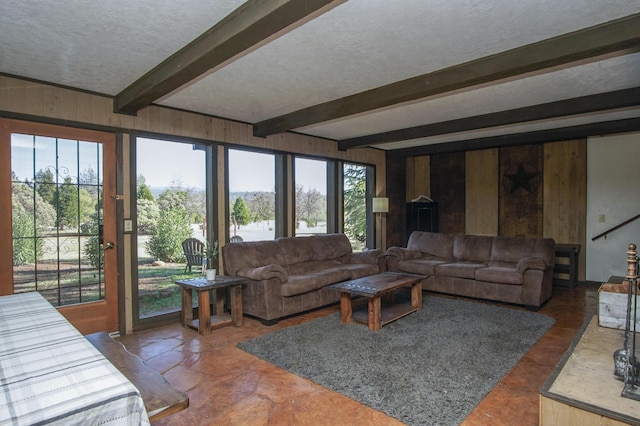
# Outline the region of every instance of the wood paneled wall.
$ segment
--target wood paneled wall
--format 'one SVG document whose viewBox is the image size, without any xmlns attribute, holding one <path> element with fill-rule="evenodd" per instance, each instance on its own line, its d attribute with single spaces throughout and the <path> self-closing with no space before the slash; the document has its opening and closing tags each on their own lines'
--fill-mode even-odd
<svg viewBox="0 0 640 426">
<path fill-rule="evenodd" d="M 544 164 L 545 168 L 543 183 L 543 236 L 553 239 L 559 243 L 581 244 L 579 255 L 579 280 L 585 280 L 586 238 L 587 169 L 587 140 L 574 140 L 565 142 L 549 143 L 544 145 Z"/>
<path fill-rule="evenodd" d="M 407 239 L 406 230 L 406 205 L 407 197 L 412 197 L 407 188 L 406 182 L 412 182 L 415 175 L 415 168 L 413 167 L 409 170 L 409 163 L 413 163 L 402 158 L 392 158 L 387 160 L 386 166 L 387 172 L 387 192 L 389 200 L 389 212 L 387 215 L 387 247 L 396 246 L 406 246 Z"/>
<path fill-rule="evenodd" d="M 499 173 L 498 169 L 499 159 L 499 153 L 498 149 L 483 150 L 466 152 L 466 169 L 465 176 L 466 180 L 465 203 L 465 211 L 465 233 L 477 235 L 486 235 L 493 236 L 498 235 L 499 227 L 498 215 L 499 207 Z"/>
<path fill-rule="evenodd" d="M 499 173 L 500 178 L 499 195 L 499 235 L 503 236 L 523 238 L 538 238 L 543 236 L 542 226 L 543 222 L 542 217 L 542 190 L 543 156 L 542 145 L 519 146 L 500 148 Z"/>
<path fill-rule="evenodd" d="M 465 173 L 466 169 L 465 164 L 465 152 L 445 154 L 435 155 L 431 156 L 430 178 L 431 184 L 431 198 L 438 202 L 439 218 L 439 231 L 445 233 L 465 233 L 465 188 L 466 182 Z"/>
<path fill-rule="evenodd" d="M 395 175 L 406 170 L 406 194 L 408 199 L 412 198 L 417 182 L 430 182 L 431 197 L 439 203 L 441 232 L 453 232 L 480 235 L 496 235 L 526 237 L 549 237 L 560 243 L 581 244 L 579 271 L 579 280 L 585 280 L 586 212 L 586 139 L 553 143 L 471 151 L 465 153 L 430 156 L 429 179 L 417 175 L 425 172 L 415 166 L 416 161 L 425 163 L 427 157 L 406 160 L 405 170 L 396 161 L 387 161 L 388 185 L 389 193 L 401 191 Z M 518 166 L 522 163 L 529 163 L 524 167 L 525 177 L 524 185 L 531 184 L 537 188 L 530 194 L 520 187 L 510 195 L 512 180 L 505 181 L 505 174 L 518 174 Z M 394 233 L 390 238 L 405 231 L 405 212 L 403 208 L 402 217 L 389 213 L 389 231 Z M 526 175 L 532 170 L 529 165 L 533 165 L 538 170 L 539 178 Z M 407 240 L 397 238 L 392 245 L 405 245 Z"/>
</svg>

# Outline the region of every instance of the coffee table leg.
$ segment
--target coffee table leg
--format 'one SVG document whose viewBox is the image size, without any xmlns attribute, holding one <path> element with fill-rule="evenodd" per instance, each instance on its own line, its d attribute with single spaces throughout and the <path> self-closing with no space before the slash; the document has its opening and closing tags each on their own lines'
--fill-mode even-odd
<svg viewBox="0 0 640 426">
<path fill-rule="evenodd" d="M 411 301 L 412 307 L 417 308 L 417 310 L 421 310 L 422 306 L 422 285 L 421 281 L 412 285 L 411 290 Z"/>
<path fill-rule="evenodd" d="M 198 291 L 199 317 L 199 324 L 198 331 L 200 335 L 211 335 L 211 321 L 210 300 L 209 293 L 208 289 L 203 291 Z"/>
<path fill-rule="evenodd" d="M 350 293 L 344 292 L 340 292 L 340 297 L 341 321 L 344 324 L 348 324 L 352 322 L 352 308 L 351 297 Z"/>
<path fill-rule="evenodd" d="M 381 300 L 380 296 L 375 296 L 368 299 L 368 325 L 369 329 L 373 331 L 377 331 L 381 330 Z"/>
<path fill-rule="evenodd" d="M 192 322 L 193 318 L 192 290 L 189 288 L 181 287 L 182 301 L 182 326 L 186 328 L 188 324 Z"/>
<path fill-rule="evenodd" d="M 232 324 L 237 327 L 242 326 L 243 322 L 243 317 L 242 294 L 242 285 L 237 285 L 230 288 L 230 308 L 231 312 Z"/>
</svg>

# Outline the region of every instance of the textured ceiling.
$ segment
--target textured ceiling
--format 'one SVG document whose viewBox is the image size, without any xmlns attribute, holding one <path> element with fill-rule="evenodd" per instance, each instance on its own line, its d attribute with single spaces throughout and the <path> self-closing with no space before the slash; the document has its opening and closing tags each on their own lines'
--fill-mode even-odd
<svg viewBox="0 0 640 426">
<path fill-rule="evenodd" d="M 273 40 L 245 53 L 155 101 L 163 105 L 251 123 L 255 123 L 346 96 L 482 58 L 634 14 L 640 13 L 639 0 L 498 0 L 482 1 L 460 0 L 351 0 L 335 3 L 309 21 L 278 34 Z M 0 2 L 0 73 L 25 77 L 116 96 L 149 71 L 234 11 L 243 1 L 112 0 L 99 2 L 86 0 L 12 0 Z M 616 56 L 495 82 L 297 128 L 291 130 L 338 141 L 383 132 L 640 86 L 640 52 Z M 375 145 L 385 150 L 621 119 L 640 117 L 640 108 L 628 108 L 623 111 L 604 112 L 408 140 Z"/>
</svg>

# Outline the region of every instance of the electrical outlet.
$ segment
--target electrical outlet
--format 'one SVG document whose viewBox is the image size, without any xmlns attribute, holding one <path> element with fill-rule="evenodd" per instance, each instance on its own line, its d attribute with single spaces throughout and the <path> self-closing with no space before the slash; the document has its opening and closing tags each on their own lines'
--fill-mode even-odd
<svg viewBox="0 0 640 426">
<path fill-rule="evenodd" d="M 598 217 L 599 222 L 606 222 L 606 215 L 604 214 L 600 214 Z"/>
<path fill-rule="evenodd" d="M 130 219 L 125 219 L 124 222 L 124 232 L 131 232 L 133 231 L 133 227 L 132 220 Z"/>
</svg>

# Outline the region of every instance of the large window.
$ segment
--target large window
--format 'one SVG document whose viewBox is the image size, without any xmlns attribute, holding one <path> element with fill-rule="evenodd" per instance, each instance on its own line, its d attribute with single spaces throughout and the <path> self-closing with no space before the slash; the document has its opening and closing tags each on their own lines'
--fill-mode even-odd
<svg viewBox="0 0 640 426">
<path fill-rule="evenodd" d="M 327 162 L 323 161 L 300 158 L 295 158 L 295 235 L 310 235 L 327 233 Z"/>
<path fill-rule="evenodd" d="M 179 311 L 181 300 L 179 287 L 173 283 L 179 279 L 196 277 L 203 274 L 202 266 L 187 267 L 186 258 L 183 249 L 182 242 L 190 238 L 195 238 L 203 242 L 207 240 L 207 219 L 206 151 L 203 146 L 185 143 L 142 138 L 136 138 L 137 238 L 137 284 L 138 318 L 144 318 Z"/>
<path fill-rule="evenodd" d="M 276 226 L 275 221 L 276 216 L 275 195 L 275 155 L 229 149 L 228 154 L 229 200 L 229 233 L 231 240 L 254 241 L 274 239 Z"/>
</svg>

